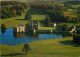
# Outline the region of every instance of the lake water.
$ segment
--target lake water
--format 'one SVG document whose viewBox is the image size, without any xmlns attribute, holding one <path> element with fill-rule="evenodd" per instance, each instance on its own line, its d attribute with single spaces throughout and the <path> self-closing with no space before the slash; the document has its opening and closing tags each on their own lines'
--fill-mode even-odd
<svg viewBox="0 0 80 57">
<path fill-rule="evenodd" d="M 71 36 L 69 33 L 13 33 L 13 29 L 11 28 L 12 29 L 8 29 L 4 32 L 6 33 L 1 33 L 1 29 L 0 32 L 0 37 L 1 43 L 0 44 L 11 45 L 16 45 L 28 43 L 35 41 L 41 40 L 52 39 L 59 38 L 63 38 Z"/>
</svg>

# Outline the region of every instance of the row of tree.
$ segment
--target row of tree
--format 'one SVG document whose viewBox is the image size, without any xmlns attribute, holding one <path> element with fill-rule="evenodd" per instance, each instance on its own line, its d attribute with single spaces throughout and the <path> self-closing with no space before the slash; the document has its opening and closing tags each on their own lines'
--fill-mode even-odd
<svg viewBox="0 0 80 57">
<path fill-rule="evenodd" d="M 48 23 L 49 24 L 50 22 L 53 22 L 53 21 L 65 21 L 65 20 L 63 20 L 64 19 L 64 12 L 66 9 L 63 5 L 59 5 L 54 3 L 42 3 L 42 2 L 37 2 L 36 4 L 34 1 L 33 3 L 30 3 L 30 6 L 31 8 L 36 8 L 36 9 L 39 9 L 45 12 L 45 13 L 49 15 L 45 18 L 45 23 L 47 24 Z M 27 19 L 28 19 L 29 17 L 27 16 L 28 18 Z M 51 21 L 49 22 L 49 21 Z M 28 14 L 27 15 L 28 15 Z M 30 15 L 30 14 L 29 14 Z M 26 16 L 25 17 L 26 17 Z M 62 20 L 61 20 L 62 19 Z"/>
<path fill-rule="evenodd" d="M 31 8 L 35 8 L 39 9 L 43 11 L 47 14 L 48 14 L 50 21 L 51 22 L 57 21 L 58 23 L 58 21 L 61 22 L 79 22 L 80 20 L 79 16 L 65 16 L 64 11 L 65 13 L 68 9 L 73 8 L 68 4 L 60 5 L 53 3 L 41 3 L 39 2 L 35 3 L 35 2 L 29 6 L 31 6 Z M 47 17 L 47 19 L 48 19 L 48 18 Z"/>
<path fill-rule="evenodd" d="M 24 10 L 27 9 L 29 7 L 29 4 L 24 2 L 15 2 L 15 1 L 9 1 L 9 2 L 6 2 L 4 1 L 1 4 L 3 4 L 1 5 L 1 19 L 10 18 L 10 17 L 20 16 L 23 15 Z M 3 7 L 2 5 L 4 5 Z M 11 3 L 10 3 L 11 2 Z M 9 3 L 10 3 L 10 4 Z M 14 4 L 15 3 L 15 4 Z"/>
<path fill-rule="evenodd" d="M 24 6 L 24 8 L 26 8 L 30 5 L 29 4 L 28 2 L 24 2 L 14 1 L 0 1 L 1 5 L 0 3 L 1 6 L 11 5 L 20 4 Z"/>
<path fill-rule="evenodd" d="M 69 1 L 63 2 L 65 4 L 76 5 L 80 5 L 80 1 L 78 0 L 74 0 L 72 1 L 73 0 Z"/>
<path fill-rule="evenodd" d="M 36 8 L 41 10 L 47 12 L 47 10 L 57 10 L 55 11 L 59 10 L 63 10 L 61 11 L 65 10 L 63 5 L 59 5 L 54 3 L 41 3 L 39 2 L 35 3 L 36 2 L 30 4 L 31 8 Z"/>
</svg>

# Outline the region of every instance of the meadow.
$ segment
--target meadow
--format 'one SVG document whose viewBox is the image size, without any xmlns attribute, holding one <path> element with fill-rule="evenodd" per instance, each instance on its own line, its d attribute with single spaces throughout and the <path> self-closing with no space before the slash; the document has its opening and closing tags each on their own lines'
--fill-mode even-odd
<svg viewBox="0 0 80 57">
<path fill-rule="evenodd" d="M 27 56 L 25 53 L 25 52 L 22 51 L 22 49 L 24 45 L 24 44 L 17 45 L 15 46 L 1 45 L 0 44 L 1 48 L 1 56 L 6 57 L 79 57 L 80 55 L 80 45 L 75 44 L 72 40 L 73 37 L 69 37 L 65 38 L 59 38 L 55 39 L 43 40 L 33 42 L 29 43 L 28 43 L 30 47 L 32 50 L 32 52 L 29 51 Z"/>
</svg>

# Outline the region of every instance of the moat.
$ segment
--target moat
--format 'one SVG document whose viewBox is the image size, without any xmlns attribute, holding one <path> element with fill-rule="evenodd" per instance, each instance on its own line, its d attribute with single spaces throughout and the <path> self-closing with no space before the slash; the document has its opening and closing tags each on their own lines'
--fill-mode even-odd
<svg viewBox="0 0 80 57">
<path fill-rule="evenodd" d="M 1 33 L 1 29 L 0 31 L 0 35 L 1 39 L 0 37 L 1 43 L 0 44 L 9 45 L 16 45 L 28 43 L 35 41 L 44 40 L 50 39 L 63 38 L 69 37 L 72 36 L 68 33 L 58 33 L 60 32 L 54 33 L 49 33 L 51 32 L 47 33 L 31 33 L 33 32 L 26 33 L 28 32 L 24 33 L 13 33 L 13 29 L 12 28 L 10 29 L 6 29 L 6 32 L 5 33 Z"/>
</svg>

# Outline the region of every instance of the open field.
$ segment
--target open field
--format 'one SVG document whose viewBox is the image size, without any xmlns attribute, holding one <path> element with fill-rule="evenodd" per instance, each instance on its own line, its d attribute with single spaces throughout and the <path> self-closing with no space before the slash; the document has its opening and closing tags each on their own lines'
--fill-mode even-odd
<svg viewBox="0 0 80 57">
<path fill-rule="evenodd" d="M 46 14 L 42 11 L 38 9 L 32 8 L 26 13 L 28 13 L 32 15 L 32 17 L 31 21 L 40 21 L 45 20 Z"/>
<path fill-rule="evenodd" d="M 28 55 L 24 54 L 24 52 L 22 52 L 22 49 L 24 44 L 13 46 L 4 45 L 0 45 L 1 47 L 1 56 L 10 57 L 79 57 L 80 55 L 80 49 L 79 45 L 76 44 L 72 42 L 72 37 L 68 37 L 68 38 L 59 39 L 58 37 L 58 39 L 54 39 L 44 40 L 34 42 L 28 43 L 31 49 L 32 49 L 32 53 L 28 52 Z"/>
<path fill-rule="evenodd" d="M 39 30 L 54 30 L 56 28 L 52 27 L 40 27 Z"/>
<path fill-rule="evenodd" d="M 67 12 L 64 12 L 65 16 L 78 16 L 77 11 L 68 10 Z"/>
</svg>

